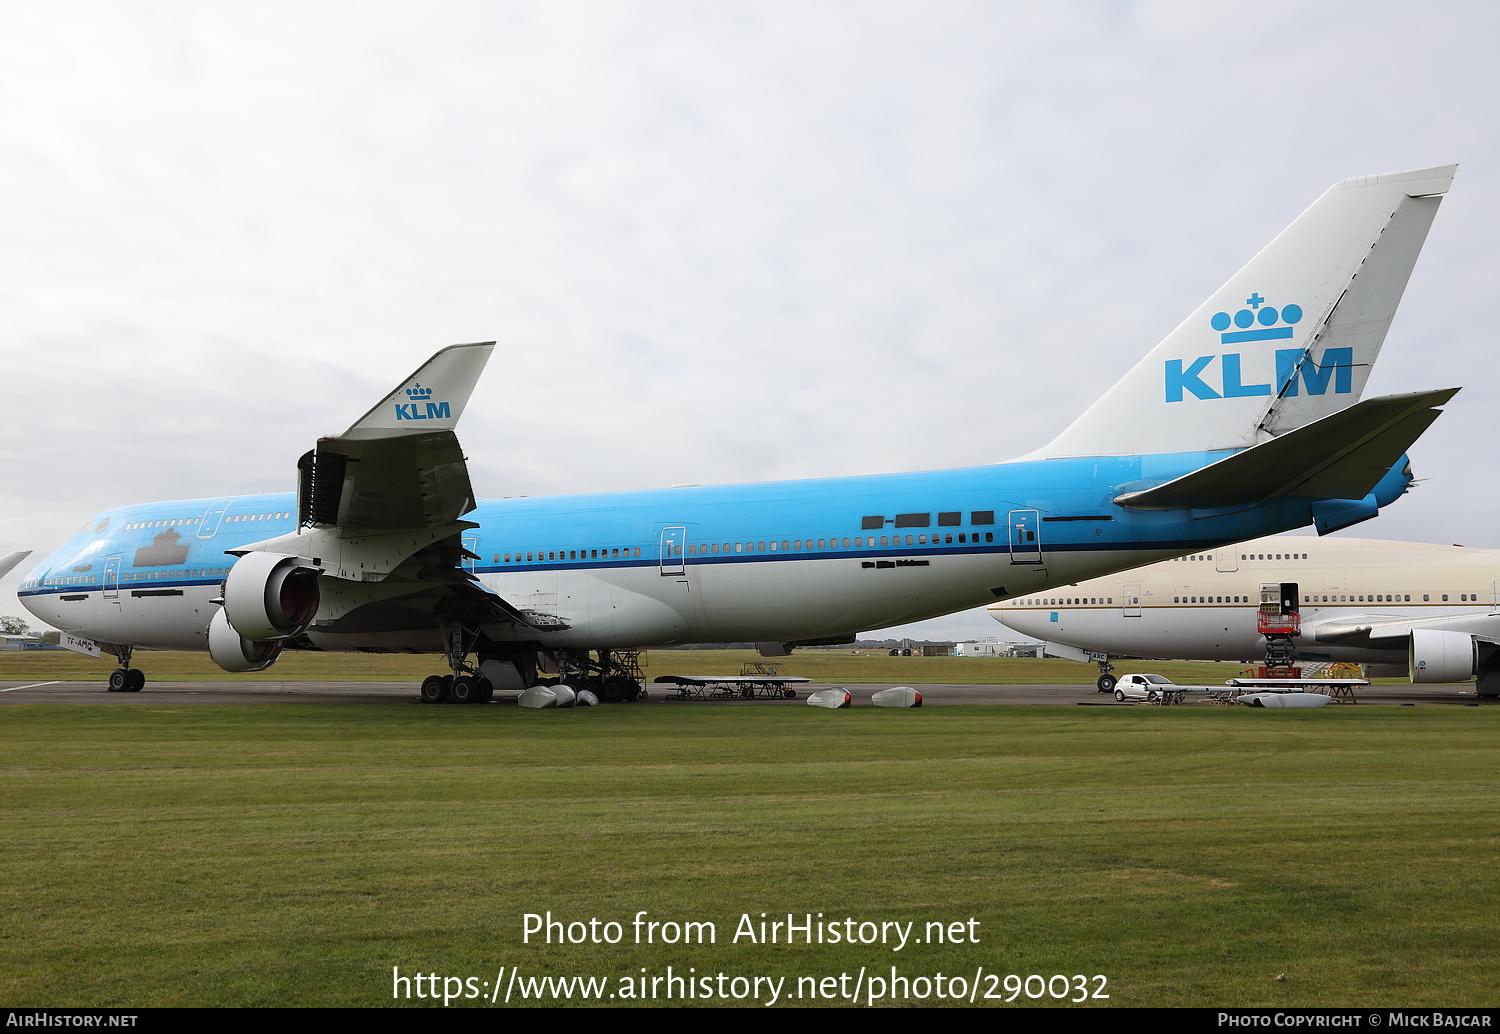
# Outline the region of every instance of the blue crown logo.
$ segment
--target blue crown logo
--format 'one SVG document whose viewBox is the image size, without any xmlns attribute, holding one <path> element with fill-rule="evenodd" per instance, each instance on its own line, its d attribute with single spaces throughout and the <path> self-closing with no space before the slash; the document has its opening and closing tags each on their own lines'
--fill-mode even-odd
<svg viewBox="0 0 1500 1034">
<path fill-rule="evenodd" d="M 419 383 L 410 388 L 406 389 L 406 393 L 411 400 L 416 401 L 424 400 L 431 397 L 432 393 L 432 389 L 428 388 L 422 388 Z"/>
<path fill-rule="evenodd" d="M 1222 343 L 1227 344 L 1292 337 L 1294 333 L 1293 326 L 1303 318 L 1303 311 L 1299 305 L 1289 304 L 1279 309 L 1265 304 L 1265 300 L 1256 291 L 1246 301 L 1247 308 L 1239 310 L 1232 318 L 1227 312 L 1218 312 L 1209 320 L 1213 329 L 1222 333 Z M 1230 330 L 1232 325 L 1241 329 L 1237 331 Z"/>
</svg>

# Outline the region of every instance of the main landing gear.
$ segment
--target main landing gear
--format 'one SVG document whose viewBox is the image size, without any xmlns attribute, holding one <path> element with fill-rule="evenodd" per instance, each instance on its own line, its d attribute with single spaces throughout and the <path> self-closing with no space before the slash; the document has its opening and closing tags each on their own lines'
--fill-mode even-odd
<svg viewBox="0 0 1500 1034">
<path fill-rule="evenodd" d="M 122 646 L 115 651 L 122 666 L 112 671 L 108 679 L 108 692 L 139 692 L 145 686 L 145 675 L 138 669 L 129 667 L 132 654 L 132 647 Z"/>
<path fill-rule="evenodd" d="M 576 689 L 587 689 L 593 692 L 604 702 L 627 702 L 636 700 L 643 694 L 641 682 L 643 675 L 639 665 L 639 650 L 599 650 L 597 661 L 591 658 L 588 651 L 560 651 L 557 658 L 558 680 Z"/>
<path fill-rule="evenodd" d="M 419 699 L 424 703 L 441 703 L 482 704 L 492 701 L 494 689 L 490 680 L 479 673 L 477 668 L 464 660 L 472 652 L 479 634 L 460 627 L 451 630 L 445 638 L 446 655 L 453 675 L 431 675 L 422 682 Z"/>
</svg>

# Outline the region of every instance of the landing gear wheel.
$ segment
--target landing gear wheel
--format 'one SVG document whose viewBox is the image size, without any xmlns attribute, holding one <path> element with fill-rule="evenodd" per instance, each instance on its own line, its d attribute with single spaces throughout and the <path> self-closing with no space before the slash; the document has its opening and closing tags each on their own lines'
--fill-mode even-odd
<svg viewBox="0 0 1500 1034">
<path fill-rule="evenodd" d="M 432 675 L 423 681 L 420 692 L 422 703 L 443 703 L 449 699 L 449 687 L 451 676 Z"/>
<path fill-rule="evenodd" d="M 797 696 L 797 692 L 790 688 L 783 688 L 783 694 L 784 698 L 791 699 L 795 699 Z"/>
<path fill-rule="evenodd" d="M 138 669 L 133 668 L 128 670 L 126 692 L 138 692 L 142 690 L 145 684 L 145 675 Z"/>
<path fill-rule="evenodd" d="M 1124 702 L 1126 698 L 1124 693 L 1122 690 L 1116 689 L 1114 692 L 1114 697 L 1117 702 Z"/>
<path fill-rule="evenodd" d="M 628 699 L 631 685 L 631 680 L 623 676 L 613 676 L 604 680 L 600 692 L 601 700 L 609 702 L 621 702 Z"/>
<path fill-rule="evenodd" d="M 452 701 L 461 704 L 468 704 L 478 702 L 481 692 L 479 677 L 464 675 L 453 678 L 450 692 Z"/>
<path fill-rule="evenodd" d="M 129 691 L 129 672 L 125 669 L 115 669 L 110 674 L 108 680 L 108 692 L 124 692 Z"/>
<path fill-rule="evenodd" d="M 1098 692 L 1103 693 L 1110 693 L 1114 690 L 1117 683 L 1117 679 L 1112 674 L 1101 674 L 1097 681 Z"/>
<path fill-rule="evenodd" d="M 632 679 L 625 679 L 626 687 L 626 692 L 624 698 L 627 701 L 634 701 L 643 695 L 641 685 Z"/>
<path fill-rule="evenodd" d="M 478 677 L 479 687 L 479 695 L 475 702 L 477 703 L 484 704 L 491 702 L 495 692 L 493 684 L 488 678 L 481 675 Z"/>
</svg>

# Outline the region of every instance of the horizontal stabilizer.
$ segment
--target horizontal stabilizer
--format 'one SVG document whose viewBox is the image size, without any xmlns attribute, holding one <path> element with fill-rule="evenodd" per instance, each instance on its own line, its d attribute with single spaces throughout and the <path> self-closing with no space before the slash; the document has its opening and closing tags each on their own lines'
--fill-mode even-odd
<svg viewBox="0 0 1500 1034">
<path fill-rule="evenodd" d="M 1251 504 L 1285 496 L 1319 499 L 1360 499 L 1369 494 L 1408 448 L 1440 414 L 1436 407 L 1448 402 L 1459 388 L 1372 398 L 1161 485 L 1120 495 L 1113 501 L 1128 509 L 1157 510 L 1184 508 L 1211 508 Z"/>
</svg>

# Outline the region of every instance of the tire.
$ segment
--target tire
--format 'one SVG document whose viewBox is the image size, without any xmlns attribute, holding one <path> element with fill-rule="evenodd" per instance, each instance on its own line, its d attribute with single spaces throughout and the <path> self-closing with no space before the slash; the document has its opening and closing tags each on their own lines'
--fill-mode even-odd
<svg viewBox="0 0 1500 1034">
<path fill-rule="evenodd" d="M 478 702 L 480 691 L 479 679 L 473 676 L 463 675 L 454 678 L 450 690 L 450 695 L 452 702 L 460 704 L 470 704 Z"/>
<path fill-rule="evenodd" d="M 1117 680 L 1112 674 L 1101 674 L 1097 681 L 1098 692 L 1103 693 L 1111 693 L 1116 688 Z"/>
<path fill-rule="evenodd" d="M 626 679 L 626 692 L 624 698 L 627 701 L 634 701 L 643 695 L 641 685 L 632 679 Z"/>
<path fill-rule="evenodd" d="M 1148 702 L 1157 702 L 1159 699 L 1159 695 L 1157 691 L 1153 690 L 1148 690 L 1147 697 Z"/>
<path fill-rule="evenodd" d="M 128 683 L 126 692 L 140 692 L 144 687 L 146 680 L 143 672 L 138 669 L 131 668 L 128 672 Z"/>
<path fill-rule="evenodd" d="M 108 678 L 108 692 L 125 692 L 129 691 L 129 672 L 125 669 L 115 669 L 110 674 Z"/>
<path fill-rule="evenodd" d="M 1126 698 L 1125 693 L 1119 689 L 1114 690 L 1114 697 L 1117 702 L 1125 702 Z"/>
<path fill-rule="evenodd" d="M 630 686 L 630 680 L 623 676 L 616 675 L 605 679 L 600 688 L 600 694 L 601 700 L 612 703 L 621 702 L 627 699 Z"/>
<path fill-rule="evenodd" d="M 493 700 L 495 690 L 493 684 L 487 677 L 478 676 L 479 688 L 479 695 L 475 703 L 486 704 Z"/>
<path fill-rule="evenodd" d="M 449 677 L 434 675 L 424 680 L 421 686 L 420 696 L 423 703 L 443 703 L 449 699 Z"/>
</svg>

